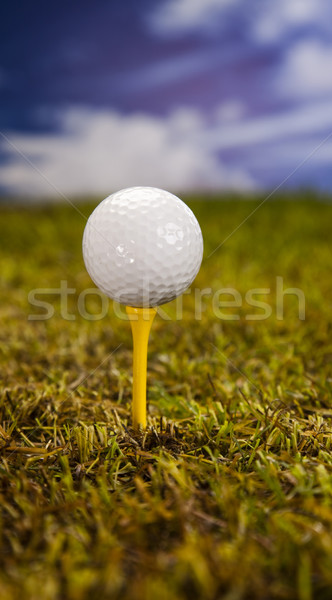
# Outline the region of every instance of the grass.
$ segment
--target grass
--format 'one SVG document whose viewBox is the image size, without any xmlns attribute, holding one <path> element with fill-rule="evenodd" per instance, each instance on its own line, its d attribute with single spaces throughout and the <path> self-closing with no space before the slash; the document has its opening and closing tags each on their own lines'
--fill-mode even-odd
<svg viewBox="0 0 332 600">
<path fill-rule="evenodd" d="M 205 259 L 191 294 L 183 296 L 182 319 L 176 319 L 176 302 L 163 307 L 170 320 L 156 316 L 149 345 L 148 431 L 136 435 L 130 423 L 131 379 L 131 336 L 129 323 L 115 316 L 111 303 L 106 318 L 88 321 L 79 314 L 79 295 L 92 285 L 82 262 L 80 243 L 85 220 L 69 206 L 1 208 L 0 235 L 3 252 L 1 271 L 1 446 L 0 600 L 81 600 L 86 599 L 157 600 L 217 600 L 330 599 L 332 594 L 332 409 L 331 232 L 332 206 L 304 197 L 293 202 L 282 199 L 265 204 L 230 237 L 231 233 L 257 205 L 259 201 L 194 201 L 190 204 L 200 221 L 205 241 Z M 221 318 L 217 292 L 222 288 L 236 288 L 244 300 L 240 309 L 223 308 L 224 317 L 240 313 L 239 320 Z M 284 316 L 280 319 L 277 277 L 283 277 L 283 288 L 300 288 L 306 297 L 305 320 L 299 319 L 297 298 L 288 294 L 284 298 Z M 271 305 L 271 317 L 255 321 L 247 315 L 262 315 L 262 308 L 249 306 L 244 297 L 251 288 L 270 288 L 259 299 Z M 46 309 L 30 305 L 30 290 L 50 287 L 48 295 L 35 297 L 50 302 L 55 314 L 46 321 L 32 318 Z M 204 297 L 204 308 L 195 320 L 195 289 L 212 288 Z M 58 288 L 63 280 L 73 289 L 63 306 L 51 288 Z M 100 299 L 87 296 L 85 307 L 91 315 L 100 313 Z M 81 204 L 79 209 L 88 216 L 93 205 Z M 209 257 L 212 251 L 227 237 L 227 241 Z"/>
</svg>

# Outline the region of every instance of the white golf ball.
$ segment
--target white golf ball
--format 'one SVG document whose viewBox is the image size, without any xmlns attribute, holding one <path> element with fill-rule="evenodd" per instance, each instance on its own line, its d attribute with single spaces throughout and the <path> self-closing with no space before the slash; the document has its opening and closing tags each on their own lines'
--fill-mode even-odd
<svg viewBox="0 0 332 600">
<path fill-rule="evenodd" d="M 174 195 L 166 191 L 150 187 L 134 187 L 119 191 L 109 196 L 99 204 L 88 219 L 83 236 L 83 256 L 87 270 L 95 284 L 108 296 L 121 303 L 132 307 L 156 306 L 170 301 L 181 294 L 189 287 L 199 270 L 201 264 L 203 251 L 203 242 L 201 230 L 196 218 L 187 205 Z"/>
</svg>

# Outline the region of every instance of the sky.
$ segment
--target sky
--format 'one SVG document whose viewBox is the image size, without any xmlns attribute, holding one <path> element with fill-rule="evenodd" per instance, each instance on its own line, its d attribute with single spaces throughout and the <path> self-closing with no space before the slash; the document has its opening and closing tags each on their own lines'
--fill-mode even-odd
<svg viewBox="0 0 332 600">
<path fill-rule="evenodd" d="M 153 185 L 176 193 L 227 190 L 239 192 L 268 191 L 278 188 L 300 189 L 313 188 L 323 192 L 332 192 L 332 2 L 328 0 L 150 0 L 59 0 L 55 2 L 6 0 L 0 7 L 0 193 L 4 195 L 39 198 L 103 195 L 131 185 Z"/>
</svg>

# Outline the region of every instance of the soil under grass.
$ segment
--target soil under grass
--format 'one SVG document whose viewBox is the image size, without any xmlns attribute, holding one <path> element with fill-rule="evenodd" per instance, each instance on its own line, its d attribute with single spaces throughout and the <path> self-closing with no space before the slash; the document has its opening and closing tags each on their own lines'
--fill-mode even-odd
<svg viewBox="0 0 332 600">
<path fill-rule="evenodd" d="M 131 335 L 129 323 L 115 315 L 111 302 L 106 316 L 100 320 L 101 299 L 83 291 L 93 286 L 81 259 L 81 236 L 93 204 L 79 204 L 79 213 L 69 206 L 22 208 L 3 207 L 0 211 L 0 242 L 2 247 L 0 315 L 1 319 L 0 520 L 0 600 L 109 600 L 219 600 L 330 599 L 332 595 L 332 317 L 331 239 L 332 205 L 308 198 L 267 202 L 245 221 L 260 200 L 192 201 L 191 206 L 202 225 L 206 257 L 190 294 L 183 296 L 182 319 L 176 318 L 180 308 L 175 302 L 165 306 L 154 322 L 149 348 L 148 431 L 136 435 L 130 424 L 131 380 Z M 258 288 L 266 291 L 254 298 L 270 306 L 253 306 L 247 291 Z M 235 300 L 241 307 L 221 307 L 219 300 Z M 219 296 L 220 288 L 236 288 L 235 295 Z M 283 295 L 283 317 L 280 306 L 282 291 L 289 288 L 301 290 Z M 195 288 L 205 291 L 202 309 Z M 47 320 L 37 320 L 47 310 L 55 313 Z M 259 320 L 264 311 L 272 313 L 267 319 Z"/>
</svg>

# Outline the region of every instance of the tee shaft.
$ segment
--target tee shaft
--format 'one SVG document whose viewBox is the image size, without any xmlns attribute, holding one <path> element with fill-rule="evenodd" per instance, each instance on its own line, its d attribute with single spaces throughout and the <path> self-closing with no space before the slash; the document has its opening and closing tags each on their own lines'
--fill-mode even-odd
<svg viewBox="0 0 332 600">
<path fill-rule="evenodd" d="M 133 387 L 132 410 L 132 415 L 133 427 L 136 429 L 146 427 L 146 391 L 147 369 L 147 354 L 149 334 L 153 320 L 156 314 L 156 308 L 139 308 L 127 306 L 126 309 L 131 325 L 133 340 Z"/>
</svg>

